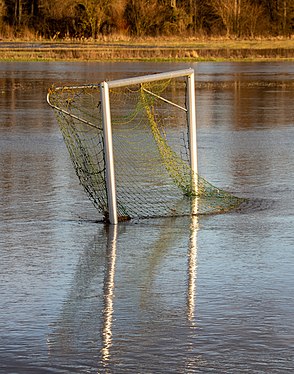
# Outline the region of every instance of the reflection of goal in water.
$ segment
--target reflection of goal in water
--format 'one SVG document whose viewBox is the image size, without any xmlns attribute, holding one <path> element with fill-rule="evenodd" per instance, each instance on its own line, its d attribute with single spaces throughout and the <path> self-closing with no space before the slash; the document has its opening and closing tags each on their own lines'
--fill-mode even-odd
<svg viewBox="0 0 294 374">
<path fill-rule="evenodd" d="M 80 182 L 97 209 L 103 214 L 106 220 L 114 224 L 121 220 L 135 218 L 213 213 L 227 210 L 239 205 L 243 200 L 213 186 L 199 176 L 197 166 L 194 69 L 176 71 L 118 80 L 92 85 L 52 88 L 47 95 L 47 101 L 55 109 L 60 127 Z"/>
</svg>

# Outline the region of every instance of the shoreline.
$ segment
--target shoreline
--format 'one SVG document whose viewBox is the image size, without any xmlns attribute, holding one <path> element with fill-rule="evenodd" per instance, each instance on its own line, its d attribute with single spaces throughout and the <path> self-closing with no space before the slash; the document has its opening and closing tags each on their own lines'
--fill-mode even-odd
<svg viewBox="0 0 294 374">
<path fill-rule="evenodd" d="M 183 42 L 178 39 L 165 40 L 163 39 L 144 39 L 146 40 L 123 41 L 73 41 L 0 41 L 0 61 L 99 61 L 173 61 L 177 62 L 186 61 L 281 61 L 294 61 L 294 42 L 292 39 L 256 40 L 232 40 L 218 39 L 201 41 L 188 39 Z"/>
</svg>

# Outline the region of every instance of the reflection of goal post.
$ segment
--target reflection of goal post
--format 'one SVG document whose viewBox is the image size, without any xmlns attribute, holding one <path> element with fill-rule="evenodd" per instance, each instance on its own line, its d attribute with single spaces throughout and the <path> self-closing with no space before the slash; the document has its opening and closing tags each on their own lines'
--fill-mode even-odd
<svg viewBox="0 0 294 374">
<path fill-rule="evenodd" d="M 194 70 L 191 69 L 177 71 L 150 75 L 128 79 L 124 79 L 101 83 L 102 113 L 104 138 L 106 173 L 106 178 L 109 214 L 109 221 L 114 224 L 118 222 L 117 213 L 116 191 L 115 182 L 115 175 L 113 151 L 112 136 L 111 113 L 111 107 L 109 89 L 112 89 L 124 87 L 130 87 L 135 85 L 173 79 L 187 77 L 186 108 L 180 106 L 155 94 L 159 100 L 162 100 L 171 105 L 176 105 L 180 109 L 187 112 L 189 136 L 189 143 L 191 175 L 191 182 L 194 189 L 197 188 L 197 155 L 196 132 L 195 88 L 194 79 Z M 146 93 L 151 93 L 150 92 L 145 89 Z"/>
<path fill-rule="evenodd" d="M 194 73 L 193 68 L 171 72 L 155 74 L 88 85 L 60 87 L 50 89 L 47 96 L 47 101 L 55 110 L 62 133 L 76 172 L 83 187 L 94 205 L 108 222 L 115 224 L 119 221 L 134 218 L 142 218 L 212 213 L 224 211 L 239 205 L 241 200 L 213 186 L 198 174 L 197 161 L 195 92 Z"/>
</svg>

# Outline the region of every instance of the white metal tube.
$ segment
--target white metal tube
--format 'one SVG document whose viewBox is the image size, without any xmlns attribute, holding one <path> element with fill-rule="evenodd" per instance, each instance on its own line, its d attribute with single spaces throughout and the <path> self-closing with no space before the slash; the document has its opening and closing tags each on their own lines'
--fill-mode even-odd
<svg viewBox="0 0 294 374">
<path fill-rule="evenodd" d="M 111 118 L 109 96 L 109 88 L 107 82 L 102 82 L 100 86 L 101 88 L 101 96 L 103 129 L 104 139 L 105 158 L 106 168 L 106 183 L 108 204 L 109 222 L 112 224 L 117 224 L 118 222 L 117 212 L 116 193 L 115 180 L 114 165 L 113 148 L 112 137 Z"/>
<path fill-rule="evenodd" d="M 188 77 L 187 97 L 188 115 L 189 137 L 190 159 L 190 163 L 192 175 L 191 174 L 192 181 L 192 185 L 193 193 L 197 194 L 198 184 L 198 169 L 197 146 L 196 122 L 196 112 L 195 93 L 195 89 L 194 70 Z"/>
<path fill-rule="evenodd" d="M 194 70 L 191 68 L 182 70 L 175 71 L 162 73 L 158 73 L 149 75 L 131 78 L 127 78 L 108 82 L 109 88 L 115 88 L 122 87 L 127 85 L 142 84 L 147 82 L 151 82 L 161 80 L 174 78 L 186 76 L 189 76 L 194 73 Z"/>
<path fill-rule="evenodd" d="M 143 87 L 143 91 L 144 91 L 150 95 L 151 95 L 162 101 L 167 103 L 184 111 L 187 112 L 187 109 L 169 100 L 154 93 L 144 88 Z"/>
</svg>

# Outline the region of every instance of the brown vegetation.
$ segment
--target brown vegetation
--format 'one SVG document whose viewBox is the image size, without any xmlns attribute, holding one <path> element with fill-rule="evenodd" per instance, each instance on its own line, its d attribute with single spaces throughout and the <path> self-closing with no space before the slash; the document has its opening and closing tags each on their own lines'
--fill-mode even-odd
<svg viewBox="0 0 294 374">
<path fill-rule="evenodd" d="M 62 0 L 0 0 L 0 38 L 12 40 L 16 38 L 29 39 L 66 40 L 95 40 L 111 36 L 130 37 L 164 36 L 199 37 L 225 36 L 232 38 L 282 37 L 292 37 L 294 26 L 294 0 Z"/>
<path fill-rule="evenodd" d="M 122 60 L 147 60 L 160 61 L 164 60 L 181 61 L 224 60 L 286 60 L 294 60 L 294 54 L 293 41 L 289 39 L 282 39 L 278 38 L 265 40 L 251 40 L 211 39 L 200 40 L 192 37 L 183 39 L 167 37 L 145 37 L 141 39 L 133 39 L 116 41 L 76 42 L 29 42 L 17 41 L 0 43 L 0 60 L 53 60 L 51 61 L 62 60 L 102 61 L 109 60 L 113 61 Z"/>
</svg>

